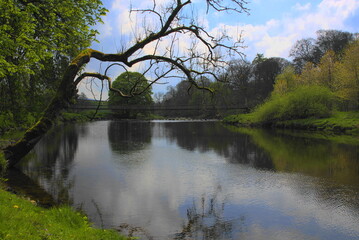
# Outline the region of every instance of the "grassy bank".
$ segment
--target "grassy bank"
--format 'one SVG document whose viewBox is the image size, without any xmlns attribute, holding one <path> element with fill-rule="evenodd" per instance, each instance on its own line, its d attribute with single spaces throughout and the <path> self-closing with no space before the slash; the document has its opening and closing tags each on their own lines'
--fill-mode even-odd
<svg viewBox="0 0 359 240">
<path fill-rule="evenodd" d="M 29 240 L 36 239 L 92 239 L 96 240 L 103 239 L 116 239 L 121 240 L 128 239 L 127 237 L 121 236 L 114 230 L 105 230 L 93 228 L 85 215 L 74 211 L 68 206 L 46 209 L 36 206 L 35 202 L 30 200 L 24 199 L 6 191 L 0 189 L 0 239 L 25 239 Z"/>
<path fill-rule="evenodd" d="M 255 113 L 246 114 L 232 115 L 227 117 L 223 120 L 225 123 L 240 126 L 264 126 L 276 128 L 294 129 L 309 130 L 332 132 L 350 134 L 355 135 L 359 135 L 359 112 L 357 111 L 355 112 L 333 112 L 330 116 L 326 117 L 318 118 L 313 117 L 300 119 L 283 120 L 273 121 L 262 121 L 257 117 Z"/>
<path fill-rule="evenodd" d="M 94 228 L 85 215 L 75 211 L 70 206 L 56 207 L 47 209 L 37 206 L 35 201 L 31 201 L 15 194 L 5 191 L 3 179 L 6 168 L 6 163 L 3 152 L 0 150 L 0 239 L 25 239 L 29 240 L 36 239 L 62 239 L 92 239 L 96 240 L 101 239 L 132 239 L 120 235 L 115 230 L 104 230 Z M 20 128 L 14 128 L 0 136 L 0 149 L 15 141 L 22 136 L 24 131 Z M 59 123 L 72 121 L 81 122 L 88 121 L 92 113 L 85 114 L 64 113 L 59 119 Z"/>
</svg>

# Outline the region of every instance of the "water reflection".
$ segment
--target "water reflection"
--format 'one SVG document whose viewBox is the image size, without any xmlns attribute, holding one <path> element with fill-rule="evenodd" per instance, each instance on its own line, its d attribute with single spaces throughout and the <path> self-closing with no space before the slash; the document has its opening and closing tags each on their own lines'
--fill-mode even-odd
<svg viewBox="0 0 359 240">
<path fill-rule="evenodd" d="M 204 152 L 211 150 L 224 157 L 229 163 L 238 163 L 245 164 L 260 169 L 275 170 L 270 157 L 265 151 L 261 151 L 255 143 L 253 143 L 251 136 L 247 134 L 238 133 L 225 128 L 217 122 L 207 122 L 204 125 L 203 122 L 191 122 L 190 124 L 187 122 L 165 122 L 159 125 L 155 125 L 155 127 L 160 127 L 166 129 L 161 131 L 157 130 L 153 131 L 156 133 L 166 133 L 161 135 L 186 150 Z"/>
<path fill-rule="evenodd" d="M 324 178 L 329 178 L 337 183 L 344 184 L 351 184 L 359 187 L 359 149 L 358 145 L 341 144 L 336 142 L 319 139 L 294 136 L 279 132 L 272 132 L 261 129 L 239 129 L 240 133 L 248 134 L 256 145 L 265 152 L 268 153 L 273 164 L 273 168 L 277 171 L 290 172 L 299 172 L 308 175 Z"/>
<path fill-rule="evenodd" d="M 241 230 L 240 228 L 245 219 L 244 217 L 238 217 L 238 219 L 230 219 L 226 218 L 225 214 L 226 202 L 218 202 L 217 194 L 207 197 L 203 193 L 200 201 L 196 202 L 194 199 L 192 204 L 186 211 L 186 221 L 183 227 L 181 232 L 175 234 L 174 239 L 178 240 L 187 239 L 201 239 L 205 240 L 214 239 L 233 239 L 234 228 Z"/>
<path fill-rule="evenodd" d="M 331 142 L 250 129 L 235 131 L 225 128 L 216 122 L 110 122 L 104 121 L 85 124 L 79 124 L 58 128 L 39 143 L 30 159 L 21 166 L 24 172 L 38 183 L 56 199 L 68 199 L 76 208 L 80 206 L 98 226 L 111 227 L 132 233 L 142 239 L 344 239 L 357 239 L 359 235 L 359 189 L 358 146 Z"/>
<path fill-rule="evenodd" d="M 56 203 L 71 203 L 72 201 L 70 194 L 74 182 L 73 178 L 68 175 L 78 147 L 79 137 L 86 137 L 88 127 L 84 124 L 80 124 L 75 128 L 71 125 L 62 125 L 51 131 L 36 145 L 34 150 L 20 166 L 21 170 L 45 188 L 53 197 Z M 36 157 L 33 156 L 34 152 L 36 153 Z"/>
<path fill-rule="evenodd" d="M 148 122 L 136 121 L 113 121 L 109 123 L 108 132 L 108 136 L 110 144 L 112 151 L 120 154 L 127 153 L 141 149 L 142 149 L 151 142 L 151 126 Z"/>
</svg>

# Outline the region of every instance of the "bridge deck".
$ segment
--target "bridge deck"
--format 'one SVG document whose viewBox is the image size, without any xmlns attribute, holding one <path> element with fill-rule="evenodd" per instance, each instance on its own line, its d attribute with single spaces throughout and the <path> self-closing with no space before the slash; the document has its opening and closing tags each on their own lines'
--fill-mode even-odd
<svg viewBox="0 0 359 240">
<path fill-rule="evenodd" d="M 153 105 L 129 105 L 113 106 L 103 105 L 101 106 L 100 106 L 99 110 L 109 110 L 113 111 L 128 110 L 137 110 L 158 111 L 183 110 L 247 110 L 248 108 L 249 107 L 229 106 L 220 106 L 206 105 L 194 106 L 182 105 L 184 106 L 178 105 L 169 106 Z M 72 105 L 69 109 L 76 110 L 96 110 L 98 106 L 92 105 Z"/>
</svg>

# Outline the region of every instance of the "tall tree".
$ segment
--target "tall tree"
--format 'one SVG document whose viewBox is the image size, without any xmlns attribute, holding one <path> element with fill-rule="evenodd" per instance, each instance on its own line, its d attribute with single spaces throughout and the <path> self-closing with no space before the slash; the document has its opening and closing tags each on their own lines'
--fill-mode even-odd
<svg viewBox="0 0 359 240">
<path fill-rule="evenodd" d="M 83 51 L 71 61 L 64 74 L 56 94 L 40 119 L 36 124 L 25 133 L 24 137 L 15 144 L 10 146 L 5 149 L 6 158 L 11 167 L 30 151 L 39 139 L 50 129 L 60 110 L 67 107 L 76 93 L 76 87 L 85 77 L 95 77 L 103 81 L 108 81 L 110 90 L 114 91 L 123 96 L 128 96 L 119 89 L 112 88 L 110 77 L 106 75 L 108 69 L 103 73 L 83 73 L 79 75 L 80 70 L 93 58 L 106 62 L 117 62 L 119 66 L 130 67 L 140 63 L 146 62 L 148 67 L 146 72 L 156 69 L 152 72 L 156 75 L 150 84 L 153 84 L 162 78 L 173 72 L 179 73 L 193 86 L 202 89 L 209 89 L 199 85 L 195 79 L 207 75 L 216 77 L 218 72 L 225 65 L 228 54 L 240 54 L 241 40 L 232 42 L 232 44 L 228 45 L 228 38 L 224 30 L 223 35 L 213 36 L 202 27 L 198 25 L 194 19 L 189 19 L 182 10 L 190 6 L 191 0 L 175 0 L 165 7 L 157 5 L 156 1 L 152 1 L 152 5 L 144 9 L 132 10 L 133 13 L 143 13 L 152 15 L 157 18 L 158 23 L 151 26 L 145 27 L 142 35 L 136 34 L 133 44 L 119 53 L 107 54 L 91 49 L 87 49 Z M 234 11 L 239 12 L 248 11 L 245 7 L 246 1 L 242 0 L 231 0 L 226 2 L 219 0 L 206 0 L 208 8 L 213 8 L 218 11 Z M 189 53 L 177 52 L 178 37 L 183 35 L 188 36 L 193 40 Z M 166 38 L 170 43 L 165 52 L 160 52 L 160 41 Z M 149 55 L 147 51 L 140 51 L 146 47 L 153 51 Z M 130 92 L 131 97 L 141 92 Z M 163 71 L 159 70 L 159 66 L 163 66 Z"/>
<path fill-rule="evenodd" d="M 289 63 L 287 60 L 280 58 L 267 58 L 254 64 L 253 69 L 253 74 L 255 91 L 254 93 L 257 99 L 257 104 L 267 98 L 272 91 L 277 75 L 281 73 L 285 67 L 289 65 Z"/>
<path fill-rule="evenodd" d="M 333 86 L 337 94 L 340 98 L 344 100 L 347 105 L 347 109 L 359 109 L 359 39 L 350 44 L 345 50 L 343 58 L 341 62 L 337 63 L 336 68 L 336 72 L 337 76 L 334 80 Z"/>
<path fill-rule="evenodd" d="M 45 107 L 43 103 L 51 100 L 44 101 L 43 97 L 47 97 L 51 94 L 53 95 L 60 81 L 61 77 L 72 58 L 76 56 L 80 51 L 88 47 L 95 38 L 97 32 L 90 27 L 101 21 L 101 16 L 106 13 L 100 0 L 83 0 L 79 1 L 67 0 L 49 0 L 45 1 L 37 0 L 1 0 L 0 5 L 0 91 L 4 94 L 0 95 L 0 111 L 10 111 L 16 116 L 14 120 L 21 120 L 21 115 L 25 109 L 39 111 L 38 106 Z"/>
<path fill-rule="evenodd" d="M 311 38 L 298 40 L 292 48 L 290 52 L 290 56 L 293 57 L 293 61 L 295 64 L 297 72 L 301 72 L 304 66 L 307 62 L 313 63 L 315 65 L 319 64 L 319 63 L 326 52 L 332 50 L 338 58 L 342 53 L 345 47 L 351 42 L 355 40 L 355 35 L 352 33 L 335 30 L 320 30 L 316 32 L 317 38 L 315 39 Z"/>
</svg>

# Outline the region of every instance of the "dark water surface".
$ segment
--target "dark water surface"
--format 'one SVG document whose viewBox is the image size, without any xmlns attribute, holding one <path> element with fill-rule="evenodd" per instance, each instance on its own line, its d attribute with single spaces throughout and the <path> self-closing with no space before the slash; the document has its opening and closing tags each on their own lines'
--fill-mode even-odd
<svg viewBox="0 0 359 240">
<path fill-rule="evenodd" d="M 240 132 L 233 132 L 216 122 L 155 121 L 150 122 L 101 121 L 92 123 L 68 125 L 56 128 L 41 141 L 28 159 L 21 166 L 22 171 L 43 188 L 58 202 L 69 203 L 84 210 L 98 227 L 115 228 L 128 233 L 133 231 L 144 239 L 316 239 L 359 239 L 359 145 L 346 145 L 323 140 L 292 136 L 260 130 L 247 129 Z"/>
</svg>

